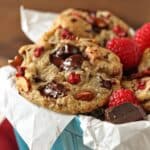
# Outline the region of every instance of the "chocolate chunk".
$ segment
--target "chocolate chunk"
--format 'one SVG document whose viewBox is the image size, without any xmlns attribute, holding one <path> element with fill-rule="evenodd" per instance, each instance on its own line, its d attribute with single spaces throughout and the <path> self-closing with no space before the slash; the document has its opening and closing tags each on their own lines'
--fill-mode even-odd
<svg viewBox="0 0 150 150">
<path fill-rule="evenodd" d="M 82 115 L 92 116 L 98 119 L 103 120 L 104 120 L 105 116 L 104 118 L 105 110 L 104 108 L 98 108 L 94 110 L 91 112 L 85 113 Z"/>
<path fill-rule="evenodd" d="M 78 47 L 77 47 L 73 45 L 67 44 L 61 47 L 54 53 L 49 56 L 50 62 L 51 62 L 58 67 L 60 67 L 62 70 L 64 67 L 64 70 L 71 68 L 75 68 L 81 65 L 80 63 L 82 62 L 82 56 L 80 51 Z"/>
<path fill-rule="evenodd" d="M 101 29 L 98 25 L 94 24 L 92 24 L 92 31 L 95 33 L 100 33 Z"/>
<path fill-rule="evenodd" d="M 71 22 L 75 23 L 73 22 L 77 22 L 77 19 L 76 18 L 72 18 L 71 21 Z"/>
<path fill-rule="evenodd" d="M 43 80 L 38 76 L 33 76 L 33 81 L 36 83 L 43 82 Z"/>
<path fill-rule="evenodd" d="M 81 53 L 78 47 L 77 47 L 73 45 L 68 44 L 64 45 L 64 46 L 59 48 L 56 52 L 55 55 L 56 57 L 60 57 L 64 59 L 65 59 L 71 56 L 72 55 L 77 54 L 81 54 Z"/>
<path fill-rule="evenodd" d="M 61 69 L 66 70 L 72 70 L 78 68 L 80 68 L 82 64 L 83 60 L 83 59 L 82 55 L 78 54 L 74 55 L 73 55 L 69 57 L 65 60 L 61 66 Z"/>
<path fill-rule="evenodd" d="M 146 119 L 145 118 L 146 115 L 143 109 L 139 106 L 129 103 L 125 103 L 123 104 L 122 104 L 118 106 L 106 109 L 105 112 L 105 118 L 106 120 L 111 122 L 114 123 L 118 124 L 121 123 L 125 123 L 135 121 Z"/>
<path fill-rule="evenodd" d="M 110 80 L 102 80 L 102 82 L 101 82 L 103 87 L 109 89 L 113 88 L 112 87 L 112 84 Z"/>
<path fill-rule="evenodd" d="M 65 60 L 61 59 L 63 58 L 57 57 L 54 55 L 50 55 L 50 59 L 49 57 L 51 63 L 52 63 L 58 67 L 60 67 L 60 66 L 63 62 Z"/>
<path fill-rule="evenodd" d="M 66 96 L 68 90 L 66 89 L 64 85 L 56 82 L 57 81 L 53 81 L 39 88 L 39 90 L 41 94 L 42 95 L 47 97 L 51 97 L 56 99 L 57 98 L 63 97 Z"/>
</svg>

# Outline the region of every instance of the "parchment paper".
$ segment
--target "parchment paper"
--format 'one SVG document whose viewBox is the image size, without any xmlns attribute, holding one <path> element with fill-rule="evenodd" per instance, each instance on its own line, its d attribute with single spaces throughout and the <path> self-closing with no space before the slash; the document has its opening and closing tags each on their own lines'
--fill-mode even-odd
<svg viewBox="0 0 150 150">
<path fill-rule="evenodd" d="M 8 66 L 0 69 L 0 89 L 1 93 L 0 106 L 0 110 L 10 121 L 28 145 L 31 150 L 49 150 L 55 141 L 62 131 L 66 126 L 75 116 L 59 114 L 45 109 L 32 104 L 19 95 L 15 87 L 13 76 L 15 71 L 12 67 Z M 149 143 L 150 135 L 150 121 L 142 121 L 117 125 L 95 119 L 92 117 L 80 116 L 81 126 L 83 132 L 83 136 L 84 144 L 91 148 L 95 150 L 150 150 L 150 141 Z M 58 14 L 53 13 L 41 12 L 25 9 L 21 6 L 21 25 L 22 31 L 26 34 L 28 38 L 35 42 L 36 42 L 43 33 L 43 32 L 48 30 L 53 20 Z"/>
<path fill-rule="evenodd" d="M 7 67 L 1 68 L 0 71 L 0 89 L 1 93 L 0 106 L 0 112 L 2 112 L 8 119 L 17 130 L 21 136 L 29 146 L 30 150 L 49 150 L 50 148 L 53 144 L 62 131 L 66 126 L 74 117 L 73 115 L 65 115 L 46 110 L 46 109 L 37 106 L 29 102 L 19 95 L 18 92 L 15 87 L 15 83 L 13 77 L 15 71 L 12 67 L 8 66 Z"/>
</svg>

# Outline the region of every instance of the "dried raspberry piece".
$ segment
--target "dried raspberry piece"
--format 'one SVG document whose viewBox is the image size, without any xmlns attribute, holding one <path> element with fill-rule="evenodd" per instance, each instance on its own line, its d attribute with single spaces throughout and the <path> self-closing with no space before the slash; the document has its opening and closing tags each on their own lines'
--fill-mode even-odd
<svg viewBox="0 0 150 150">
<path fill-rule="evenodd" d="M 62 39 L 75 40 L 76 36 L 71 32 L 67 29 L 65 28 L 63 28 L 61 32 L 61 37 Z"/>
<path fill-rule="evenodd" d="M 44 47 L 39 47 L 35 49 L 34 52 L 34 56 L 36 57 L 40 57 L 42 54 L 44 50 Z"/>
<path fill-rule="evenodd" d="M 115 25 L 113 29 L 112 29 L 114 33 L 115 33 L 120 37 L 125 37 L 129 34 L 126 33 L 128 32 L 124 30 L 121 26 L 117 25 L 116 27 Z"/>
<path fill-rule="evenodd" d="M 67 81 L 72 84 L 77 84 L 81 81 L 80 74 L 78 74 L 74 72 L 73 72 L 69 74 Z"/>
<path fill-rule="evenodd" d="M 142 90 L 144 90 L 145 89 L 146 81 L 138 81 L 138 84 L 137 89 Z"/>
<path fill-rule="evenodd" d="M 139 104 L 136 97 L 132 91 L 128 89 L 121 89 L 114 91 L 110 97 L 109 104 L 108 103 L 109 107 L 113 107 L 121 105 L 121 104 L 129 102 L 130 103 L 138 105 Z"/>
<path fill-rule="evenodd" d="M 24 76 L 26 67 L 17 66 L 16 70 L 17 69 L 16 77 Z"/>
</svg>

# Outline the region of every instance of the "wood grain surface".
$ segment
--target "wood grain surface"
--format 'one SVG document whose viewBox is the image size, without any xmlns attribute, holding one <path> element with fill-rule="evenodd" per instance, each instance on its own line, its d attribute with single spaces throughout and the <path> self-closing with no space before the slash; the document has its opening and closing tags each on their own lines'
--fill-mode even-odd
<svg viewBox="0 0 150 150">
<path fill-rule="evenodd" d="M 6 57 L 10 57 L 14 56 L 17 51 L 18 48 L 22 45 L 30 42 L 21 31 L 20 28 L 19 8 L 22 3 L 25 7 L 44 11 L 50 11 L 59 12 L 64 9 L 67 8 L 71 7 L 78 8 L 90 9 L 92 10 L 101 9 L 105 10 L 106 9 L 111 11 L 115 13 L 119 16 L 126 20 L 131 26 L 136 27 L 147 21 L 150 21 L 150 10 L 149 8 L 150 4 L 150 0 L 138 0 L 140 1 L 134 0 L 128 0 L 124 1 L 118 0 L 0 0 L 0 32 L 0 56 Z"/>
</svg>

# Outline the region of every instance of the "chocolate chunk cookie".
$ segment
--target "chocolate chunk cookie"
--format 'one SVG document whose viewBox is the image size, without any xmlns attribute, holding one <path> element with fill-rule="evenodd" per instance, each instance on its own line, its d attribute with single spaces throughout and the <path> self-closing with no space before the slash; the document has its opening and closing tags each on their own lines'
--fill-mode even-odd
<svg viewBox="0 0 150 150">
<path fill-rule="evenodd" d="M 135 92 L 135 94 L 139 101 L 143 106 L 146 111 L 150 112 L 150 76 L 146 76 L 148 77 L 144 77 L 131 80 L 125 80 L 122 82 L 122 86 L 125 88 L 129 89 Z"/>
<path fill-rule="evenodd" d="M 142 57 L 141 61 L 139 65 L 138 70 L 140 72 L 148 70 L 150 71 L 150 48 L 149 48 L 145 50 Z"/>
<path fill-rule="evenodd" d="M 15 63 L 16 59 L 11 62 L 17 70 L 16 77 L 16 85 L 19 91 L 19 93 L 30 101 L 38 105 L 57 112 L 75 114 L 89 112 L 93 110 L 106 104 L 110 95 L 112 90 L 120 88 L 120 81 L 122 74 L 122 65 L 119 59 L 115 54 L 108 50 L 101 47 L 90 40 L 86 39 L 79 39 L 75 38 L 71 35 L 72 38 L 62 39 L 58 36 L 60 40 L 59 42 L 49 43 L 46 45 L 27 45 L 21 48 L 17 57 L 19 58 L 19 63 Z"/>
<path fill-rule="evenodd" d="M 67 9 L 61 13 L 55 21 L 55 22 L 52 28 L 62 28 L 61 35 L 64 39 L 73 39 L 76 37 L 93 38 L 101 45 L 99 46 L 105 47 L 106 44 L 108 40 L 113 38 L 116 37 L 127 37 L 132 35 L 131 30 L 131 28 L 123 21 L 110 12 L 106 11 L 95 11 L 95 12 L 83 10 L 73 9 Z M 50 28 L 50 31 L 46 33 L 45 34 L 41 40 L 48 41 L 55 40 L 51 38 L 51 34 L 52 30 Z"/>
</svg>

